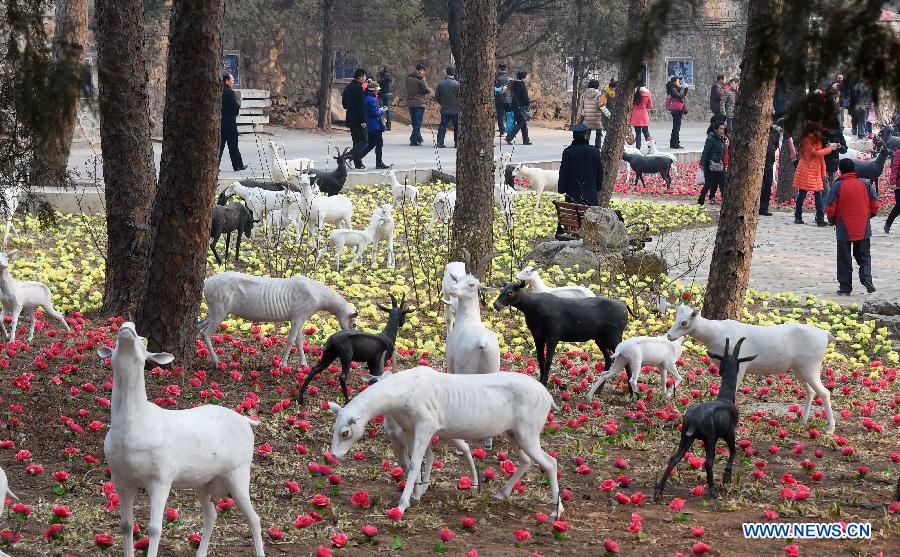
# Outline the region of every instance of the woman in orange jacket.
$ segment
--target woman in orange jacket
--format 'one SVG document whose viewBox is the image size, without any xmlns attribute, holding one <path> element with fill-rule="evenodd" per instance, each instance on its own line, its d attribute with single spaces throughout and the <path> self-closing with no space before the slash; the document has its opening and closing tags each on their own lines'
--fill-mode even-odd
<svg viewBox="0 0 900 557">
<path fill-rule="evenodd" d="M 827 226 L 824 217 L 824 206 L 822 195 L 825 180 L 827 176 L 825 161 L 824 157 L 834 149 L 834 144 L 823 145 L 824 129 L 820 124 L 814 123 L 807 126 L 799 145 L 800 157 L 794 176 L 793 184 L 798 190 L 795 211 L 795 224 L 803 224 L 802 214 L 804 201 L 808 192 L 812 192 L 814 196 L 816 212 L 816 222 L 818 226 L 823 227 Z"/>
</svg>

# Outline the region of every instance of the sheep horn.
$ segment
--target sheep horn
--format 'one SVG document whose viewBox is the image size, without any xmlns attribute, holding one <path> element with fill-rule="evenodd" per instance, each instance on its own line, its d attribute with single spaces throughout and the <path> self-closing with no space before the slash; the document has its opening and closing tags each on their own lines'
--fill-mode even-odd
<svg viewBox="0 0 900 557">
<path fill-rule="evenodd" d="M 746 337 L 741 337 L 736 344 L 733 353 L 734 358 L 738 358 L 741 346 L 746 339 Z"/>
<path fill-rule="evenodd" d="M 389 293 L 389 297 L 392 303 L 392 308 L 396 308 L 397 306 L 397 301 L 395 297 L 392 293 Z"/>
</svg>

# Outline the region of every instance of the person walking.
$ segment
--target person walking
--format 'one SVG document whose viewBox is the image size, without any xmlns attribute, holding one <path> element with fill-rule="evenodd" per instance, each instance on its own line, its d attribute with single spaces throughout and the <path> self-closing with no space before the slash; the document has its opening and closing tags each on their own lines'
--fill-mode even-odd
<svg viewBox="0 0 900 557">
<path fill-rule="evenodd" d="M 344 89 L 342 93 L 342 107 L 346 110 L 345 120 L 350 132 L 352 144 L 350 154 L 356 169 L 364 169 L 361 158 L 361 153 L 367 149 L 368 142 L 365 113 L 365 92 L 362 84 L 367 81 L 367 72 L 361 68 L 354 70 L 353 79 Z"/>
<path fill-rule="evenodd" d="M 645 87 L 639 87 L 634 91 L 633 105 L 631 115 L 631 124 L 634 128 L 635 132 L 636 144 L 637 149 L 641 149 L 641 133 L 648 142 L 651 138 L 649 131 L 649 112 L 653 107 L 652 100 L 649 89 Z"/>
<path fill-rule="evenodd" d="M 777 124 L 783 121 L 781 120 L 770 125 L 769 135 L 764 165 L 764 169 L 763 182 L 760 195 L 760 202 L 759 215 L 764 216 L 771 216 L 773 215 L 769 210 L 772 192 L 772 187 L 774 179 L 774 166 L 777 152 L 781 143 L 783 128 Z"/>
<path fill-rule="evenodd" d="M 526 82 L 528 75 L 526 71 L 518 71 L 516 75 L 516 79 L 510 83 L 511 105 L 515 120 L 515 124 L 513 128 L 506 136 L 506 142 L 511 145 L 519 131 L 522 133 L 523 145 L 531 145 L 528 134 L 527 120 L 531 117 L 530 101 Z"/>
<path fill-rule="evenodd" d="M 708 133 L 700 160 L 700 165 L 703 170 L 704 184 L 698 199 L 698 204 L 703 206 L 708 192 L 710 204 L 716 204 L 715 197 L 717 187 L 724 192 L 726 174 L 725 169 L 725 155 L 728 141 L 725 135 L 726 124 L 723 116 L 714 116 Z"/>
<path fill-rule="evenodd" d="M 826 175 L 826 181 L 823 190 L 823 198 L 828 200 L 830 190 L 837 177 L 840 155 L 846 153 L 848 149 L 846 141 L 841 130 L 837 116 L 833 115 L 829 127 L 824 130 L 823 137 L 824 143 L 837 146 L 830 153 L 825 155 Z"/>
<path fill-rule="evenodd" d="M 829 222 L 836 227 L 837 253 L 837 278 L 839 285 L 838 295 L 849 295 L 852 291 L 852 271 L 851 252 L 859 267 L 859 279 L 869 294 L 876 291 L 872 279 L 870 244 L 871 230 L 871 218 L 877 215 L 879 204 L 879 197 L 869 182 L 859 179 L 854 170 L 854 161 L 850 159 L 840 160 L 841 177 L 835 183 L 828 198 L 827 213 Z"/>
<path fill-rule="evenodd" d="M 854 85 L 854 102 L 853 109 L 856 116 L 856 128 L 854 131 L 857 135 L 857 139 L 864 139 L 868 131 L 868 115 L 873 103 L 872 90 L 866 78 Z"/>
<path fill-rule="evenodd" d="M 248 167 L 243 163 L 241 154 L 238 147 L 238 132 L 236 120 L 241 106 L 233 89 L 234 77 L 226 72 L 223 76 L 223 86 L 221 118 L 220 163 L 227 143 L 233 171 L 240 171 L 244 170 Z"/>
<path fill-rule="evenodd" d="M 409 74 L 406 79 L 407 106 L 409 110 L 412 128 L 410 139 L 410 146 L 421 146 L 424 140 L 421 134 L 421 128 L 423 123 L 427 99 L 432 93 L 425 80 L 425 66 L 421 64 L 417 64 L 414 71 Z"/>
<path fill-rule="evenodd" d="M 598 205 L 598 192 L 602 186 L 602 167 L 600 159 L 600 152 L 597 147 L 590 145 L 588 138 L 589 128 L 584 124 L 579 123 L 572 127 L 573 141 L 563 152 L 559 172 L 558 191 L 565 195 L 565 202 L 594 206 Z M 557 224 L 556 238 L 560 240 L 570 240 L 575 238 L 564 235 L 562 227 Z"/>
<path fill-rule="evenodd" d="M 440 120 L 437 137 L 437 147 L 444 148 L 445 146 L 444 140 L 448 124 L 452 122 L 454 142 L 454 147 L 456 146 L 458 135 L 458 126 L 459 120 L 458 105 L 459 83 L 455 78 L 455 68 L 451 66 L 446 68 L 446 74 L 445 79 L 438 83 L 435 92 L 435 97 L 440 107 Z"/>
<path fill-rule="evenodd" d="M 608 130 L 610 124 L 609 119 L 611 115 L 610 109 L 615 101 L 616 91 L 618 84 L 616 78 L 611 78 L 607 86 L 604 86 L 599 103 L 601 112 L 601 124 L 603 129 Z"/>
<path fill-rule="evenodd" d="M 392 113 L 391 104 L 394 96 L 392 90 L 392 86 L 393 78 L 389 71 L 385 66 L 378 72 L 378 83 L 381 89 L 380 96 L 382 104 L 385 109 L 385 131 L 391 131 Z"/>
<path fill-rule="evenodd" d="M 675 75 L 670 78 L 666 85 L 667 96 L 665 106 L 666 110 L 671 114 L 673 123 L 669 147 L 673 149 L 682 149 L 680 142 L 680 132 L 683 115 L 687 113 L 686 101 L 686 97 L 688 90 L 688 86 L 683 84 L 680 76 Z"/>
<path fill-rule="evenodd" d="M 510 82 L 510 77 L 507 70 L 507 65 L 500 64 L 495 76 L 494 87 L 494 93 L 495 107 L 498 124 L 499 133 L 501 137 L 507 132 L 506 125 L 506 114 L 511 111 L 511 96 L 509 88 Z"/>
<path fill-rule="evenodd" d="M 383 161 L 383 133 L 385 129 L 385 125 L 382 118 L 388 110 L 379 103 L 378 94 L 381 91 L 380 84 L 376 81 L 369 79 L 365 90 L 365 118 L 367 138 L 367 147 L 359 153 L 359 159 L 362 160 L 370 151 L 374 150 L 376 158 L 376 168 L 381 169 L 390 168 Z"/>
<path fill-rule="evenodd" d="M 725 83 L 725 76 L 722 74 L 717 75 L 715 83 L 710 87 L 709 107 L 714 117 L 724 115 L 724 96 L 726 84 Z"/>
<path fill-rule="evenodd" d="M 603 129 L 601 119 L 601 107 L 600 103 L 602 96 L 599 90 L 599 81 L 595 79 L 590 79 L 580 99 L 577 120 L 576 124 L 583 124 L 587 127 L 586 138 L 589 143 L 592 131 L 596 131 L 596 135 L 594 141 L 594 146 L 599 148 L 602 141 Z"/>
<path fill-rule="evenodd" d="M 893 152 L 890 170 L 891 170 L 891 180 L 894 185 L 895 202 L 894 206 L 889 214 L 884 226 L 884 230 L 886 234 L 890 234 L 890 229 L 894 221 L 900 214 L 900 147 Z"/>
<path fill-rule="evenodd" d="M 824 208 L 822 194 L 827 176 L 827 172 L 824 157 L 834 150 L 834 146 L 830 144 L 823 146 L 824 128 L 819 123 L 812 123 L 807 126 L 799 145 L 799 160 L 794 175 L 793 184 L 798 190 L 795 208 L 795 224 L 805 224 L 802 218 L 803 204 L 808 192 L 812 192 L 815 200 L 816 220 L 817 225 L 821 227 L 827 226 L 824 217 Z"/>
<path fill-rule="evenodd" d="M 739 89 L 739 81 L 736 77 L 728 81 L 728 85 L 725 91 L 723 102 L 723 109 L 726 119 L 726 133 L 730 138 L 733 134 L 733 122 L 736 104 L 736 100 Z"/>
</svg>

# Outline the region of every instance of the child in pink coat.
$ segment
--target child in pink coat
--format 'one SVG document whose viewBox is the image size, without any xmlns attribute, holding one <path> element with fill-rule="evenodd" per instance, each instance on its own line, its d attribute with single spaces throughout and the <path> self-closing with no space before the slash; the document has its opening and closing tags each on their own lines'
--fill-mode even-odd
<svg viewBox="0 0 900 557">
<path fill-rule="evenodd" d="M 635 132 L 636 144 L 637 149 L 641 149 L 641 134 L 647 140 L 651 139 L 649 132 L 649 112 L 653 107 L 650 91 L 644 87 L 640 87 L 635 90 L 631 118 L 631 124 L 634 128 Z"/>
</svg>

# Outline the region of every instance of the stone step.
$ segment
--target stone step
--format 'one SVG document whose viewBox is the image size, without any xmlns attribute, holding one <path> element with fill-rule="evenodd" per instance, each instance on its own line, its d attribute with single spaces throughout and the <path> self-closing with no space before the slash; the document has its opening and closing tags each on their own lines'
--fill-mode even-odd
<svg viewBox="0 0 900 557">
<path fill-rule="evenodd" d="M 243 124 L 265 124 L 269 123 L 269 117 L 265 115 L 256 116 L 254 115 L 246 115 L 240 114 L 236 117 L 236 121 L 238 125 Z"/>
<path fill-rule="evenodd" d="M 252 108 L 266 108 L 270 107 L 272 103 L 271 99 L 241 99 L 241 109 Z"/>
<path fill-rule="evenodd" d="M 252 89 L 234 89 L 240 100 L 247 99 L 270 99 L 270 90 Z"/>
</svg>

